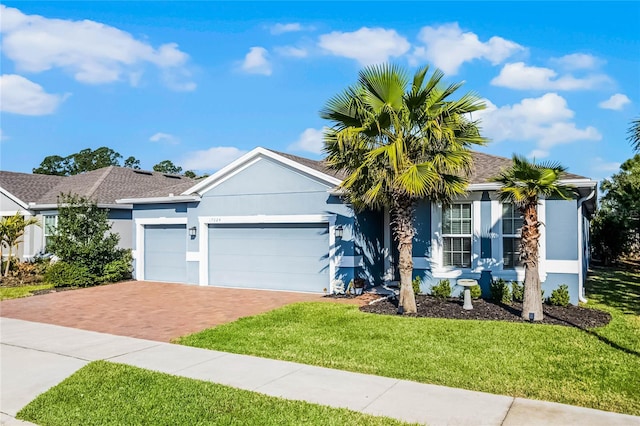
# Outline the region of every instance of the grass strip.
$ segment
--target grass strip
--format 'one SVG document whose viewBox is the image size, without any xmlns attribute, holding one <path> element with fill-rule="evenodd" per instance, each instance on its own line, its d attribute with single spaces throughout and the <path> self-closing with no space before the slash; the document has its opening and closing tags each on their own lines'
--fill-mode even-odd
<svg viewBox="0 0 640 426">
<path fill-rule="evenodd" d="M 246 318 L 178 339 L 177 343 L 191 346 L 290 361 L 338 369 L 506 395 L 552 401 L 629 414 L 640 415 L 640 323 L 636 314 L 624 312 L 614 304 L 602 304 L 594 299 L 593 306 L 612 312 L 613 320 L 608 326 L 593 330 L 537 324 L 399 317 L 361 313 L 355 306 L 326 303 L 303 303 L 290 305 L 261 315 Z M 626 272 L 622 277 L 616 276 L 623 282 L 635 279 L 635 275 Z"/>
<path fill-rule="evenodd" d="M 389 418 L 372 416 L 345 409 L 340 409 L 298 401 L 291 401 L 203 381 L 179 377 L 115 363 L 98 361 L 89 364 L 56 386 L 39 396 L 18 413 L 17 418 L 44 425 L 129 425 L 142 424 L 191 425 L 369 425 L 399 425 L 406 424 Z"/>
<path fill-rule="evenodd" d="M 48 289 L 53 288 L 53 284 L 41 284 L 39 285 L 34 285 L 11 287 L 0 287 L 0 300 L 12 299 L 26 297 L 31 296 L 33 292 L 40 290 Z"/>
</svg>

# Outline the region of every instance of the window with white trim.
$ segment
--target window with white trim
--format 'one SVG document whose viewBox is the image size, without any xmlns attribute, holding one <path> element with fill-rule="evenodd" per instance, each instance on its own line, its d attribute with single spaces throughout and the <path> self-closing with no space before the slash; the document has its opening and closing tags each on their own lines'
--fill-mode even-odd
<svg viewBox="0 0 640 426">
<path fill-rule="evenodd" d="M 464 268 L 471 268 L 472 242 L 472 203 L 459 203 L 453 204 L 443 209 L 443 220 L 442 224 L 443 240 L 443 265 L 448 266 Z"/>
<path fill-rule="evenodd" d="M 50 239 L 52 235 L 54 235 L 57 225 L 57 221 L 58 215 L 45 215 L 44 218 L 44 248 L 46 249 L 51 240 Z"/>
<path fill-rule="evenodd" d="M 521 229 L 523 225 L 523 217 L 519 210 L 512 204 L 502 204 L 502 231 L 503 253 L 503 269 L 512 269 L 518 266 L 522 266 L 520 255 Z"/>
</svg>

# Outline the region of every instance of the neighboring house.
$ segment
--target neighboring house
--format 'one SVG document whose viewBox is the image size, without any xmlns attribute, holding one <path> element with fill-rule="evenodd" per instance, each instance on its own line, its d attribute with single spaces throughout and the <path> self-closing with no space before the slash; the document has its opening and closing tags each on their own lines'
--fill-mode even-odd
<svg viewBox="0 0 640 426">
<path fill-rule="evenodd" d="M 346 283 L 354 277 L 364 277 L 373 285 L 397 279 L 397 253 L 392 237 L 388 212 L 366 212 L 357 214 L 341 200 L 336 188 L 345 176 L 327 169 L 321 162 L 260 148 L 256 148 L 211 176 L 192 185 L 188 181 L 170 188 L 146 192 L 144 196 L 124 197 L 116 202 L 132 208 L 135 277 L 139 280 L 167 281 L 203 285 L 314 292 L 332 292 L 334 279 L 341 279 Z M 440 279 L 474 278 L 479 280 L 486 292 L 490 279 L 524 280 L 524 269 L 519 265 L 518 250 L 520 216 L 511 206 L 501 204 L 497 198 L 498 185 L 489 179 L 511 164 L 509 159 L 474 152 L 474 167 L 467 196 L 456 200 L 448 209 L 424 199 L 417 207 L 416 235 L 413 248 L 414 275 L 424 278 L 423 292 Z M 588 258 L 589 220 L 595 209 L 596 181 L 566 173 L 564 182 L 576 187 L 580 194 L 573 200 L 540 200 L 539 215 L 541 221 L 540 274 L 546 296 L 560 284 L 568 284 L 573 304 L 583 295 Z"/>
<path fill-rule="evenodd" d="M 188 186 L 193 186 L 196 181 L 180 176 L 111 166 L 72 176 L 56 176 L 0 171 L 0 216 L 11 216 L 19 213 L 27 217 L 36 217 L 42 226 L 30 226 L 26 229 L 22 244 L 20 244 L 17 256 L 25 260 L 31 258 L 43 249 L 57 222 L 57 199 L 60 194 L 74 194 L 83 196 L 96 201 L 99 207 L 107 209 L 113 232 L 120 235 L 120 248 L 132 248 L 132 205 L 116 204 L 116 199 L 135 196 L 186 182 Z"/>
</svg>

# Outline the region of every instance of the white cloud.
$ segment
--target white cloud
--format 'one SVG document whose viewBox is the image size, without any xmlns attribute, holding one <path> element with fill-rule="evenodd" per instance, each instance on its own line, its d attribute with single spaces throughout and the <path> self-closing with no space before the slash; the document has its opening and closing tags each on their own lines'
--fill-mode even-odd
<svg viewBox="0 0 640 426">
<path fill-rule="evenodd" d="M 308 56 L 308 51 L 305 49 L 292 46 L 281 46 L 273 48 L 279 55 L 284 56 L 299 58 L 303 58 Z"/>
<path fill-rule="evenodd" d="M 270 33 L 276 35 L 291 32 L 297 32 L 307 30 L 311 30 L 313 27 L 306 27 L 298 23 L 277 23 L 270 27 Z"/>
<path fill-rule="evenodd" d="M 154 142 L 164 143 L 174 145 L 179 144 L 179 140 L 174 136 L 170 134 L 161 132 L 157 132 L 149 138 L 149 141 Z"/>
<path fill-rule="evenodd" d="M 220 169 L 245 154 L 247 152 L 234 147 L 213 147 L 206 150 L 199 150 L 187 153 L 180 163 L 184 169 L 189 170 L 210 171 Z"/>
<path fill-rule="evenodd" d="M 318 129 L 308 128 L 302 132 L 299 137 L 295 142 L 288 146 L 288 149 L 294 151 L 301 151 L 310 152 L 316 154 L 321 154 L 323 150 L 324 145 L 323 138 L 323 133 L 326 128 Z"/>
<path fill-rule="evenodd" d="M 600 157 L 595 157 L 592 161 L 594 171 L 595 170 L 601 172 L 613 173 L 619 171 L 621 163 L 617 162 L 608 162 Z"/>
<path fill-rule="evenodd" d="M 535 149 L 529 153 L 527 157 L 535 159 L 540 159 L 545 158 L 549 156 L 549 151 L 539 149 Z"/>
<path fill-rule="evenodd" d="M 603 74 L 593 74 L 581 78 L 577 78 L 569 74 L 558 76 L 557 72 L 549 68 L 532 66 L 528 66 L 522 62 L 505 64 L 498 76 L 491 81 L 492 85 L 514 89 L 549 90 L 585 90 L 594 88 L 610 82 L 610 78 Z"/>
<path fill-rule="evenodd" d="M 31 116 L 46 115 L 54 113 L 60 103 L 64 101 L 69 95 L 58 95 L 46 93 L 41 86 L 19 75 L 11 74 L 0 75 L 0 110 L 4 112 Z"/>
<path fill-rule="evenodd" d="M 599 66 L 604 63 L 604 61 L 592 55 L 588 54 L 578 53 L 563 56 L 559 58 L 552 58 L 551 62 L 563 68 L 568 70 L 591 69 L 597 68 Z"/>
<path fill-rule="evenodd" d="M 358 30 L 353 32 L 342 32 L 336 31 L 326 34 L 321 35 L 319 39 L 318 45 L 327 52 L 336 56 L 344 57 L 356 60 L 362 65 L 369 65 L 388 61 L 390 57 L 398 57 L 404 54 L 409 50 L 410 46 L 409 42 L 394 30 L 389 30 L 382 28 L 373 28 L 363 27 Z"/>
<path fill-rule="evenodd" d="M 575 114 L 568 106 L 566 100 L 556 93 L 548 93 L 540 97 L 524 99 L 517 104 L 498 107 L 487 100 L 487 109 L 474 113 L 474 117 L 481 120 L 480 126 L 483 134 L 497 142 L 504 141 L 532 141 L 537 143 L 536 149 L 529 155 L 539 158 L 546 157 L 553 146 L 583 140 L 599 141 L 602 137 L 597 129 L 591 126 L 584 128 L 578 128 L 575 122 L 571 121 Z"/>
<path fill-rule="evenodd" d="M 426 45 L 415 48 L 410 61 L 415 64 L 427 60 L 448 74 L 456 74 L 463 63 L 476 59 L 489 60 L 492 64 L 497 65 L 516 53 L 525 50 L 524 47 L 512 41 L 496 36 L 491 37 L 488 41 L 482 42 L 476 34 L 471 32 L 463 32 L 457 23 L 449 23 L 437 27 L 427 26 L 423 27 L 417 38 Z"/>
<path fill-rule="evenodd" d="M 147 65 L 153 65 L 165 73 L 171 73 L 185 69 L 189 56 L 181 51 L 176 43 L 168 43 L 155 48 L 147 42 L 136 39 L 129 33 L 108 25 L 89 20 L 76 21 L 59 19 L 50 19 L 37 15 L 25 15 L 19 9 L 0 6 L 2 41 L 2 50 L 4 55 L 15 62 L 17 69 L 28 72 L 41 72 L 55 68 L 60 68 L 72 74 L 77 81 L 89 84 L 109 83 L 125 79 L 135 85 Z M 194 90 L 195 83 L 183 83 L 182 90 Z"/>
<path fill-rule="evenodd" d="M 598 106 L 603 109 L 618 110 L 616 111 L 622 110 L 625 105 L 631 103 L 631 100 L 627 96 L 623 94 L 618 93 L 613 95 L 608 99 L 599 103 Z"/>
<path fill-rule="evenodd" d="M 267 50 L 262 47 L 251 47 L 249 51 L 246 55 L 241 67 L 245 72 L 254 74 L 271 75 L 272 73 L 272 68 L 268 58 L 269 55 Z"/>
</svg>

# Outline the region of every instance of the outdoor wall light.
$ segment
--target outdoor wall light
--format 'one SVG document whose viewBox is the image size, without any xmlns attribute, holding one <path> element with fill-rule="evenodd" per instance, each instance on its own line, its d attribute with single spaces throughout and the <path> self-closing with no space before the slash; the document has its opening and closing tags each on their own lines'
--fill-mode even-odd
<svg viewBox="0 0 640 426">
<path fill-rule="evenodd" d="M 341 225 L 339 225 L 335 227 L 335 238 L 338 239 L 342 239 L 343 235 L 343 226 Z"/>
<path fill-rule="evenodd" d="M 189 235 L 191 238 L 195 238 L 196 237 L 197 229 L 195 226 L 189 228 Z"/>
</svg>

